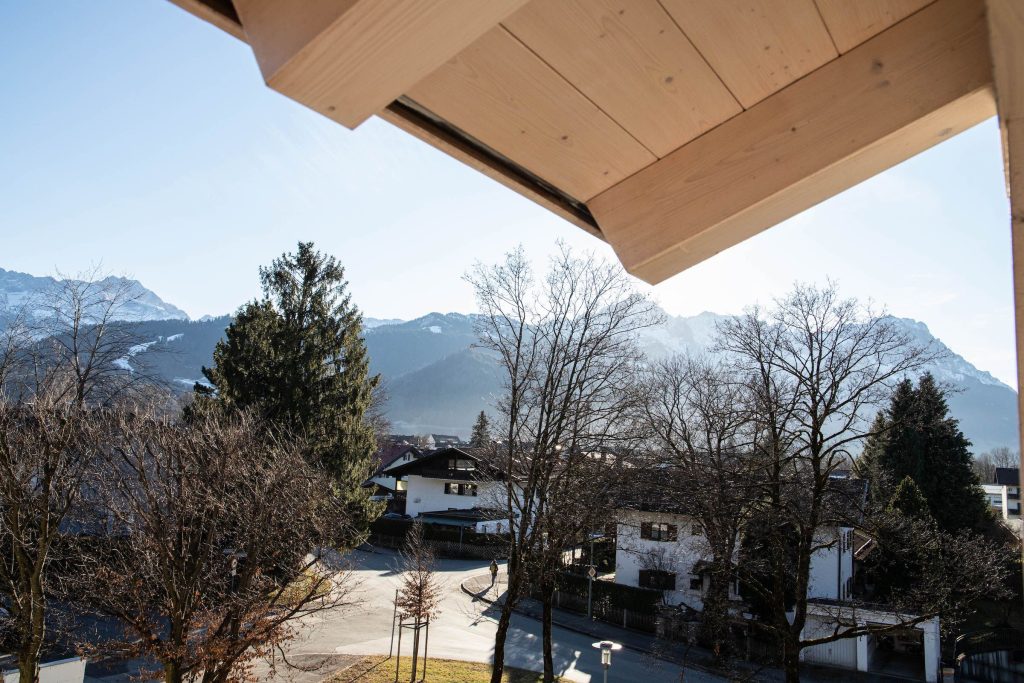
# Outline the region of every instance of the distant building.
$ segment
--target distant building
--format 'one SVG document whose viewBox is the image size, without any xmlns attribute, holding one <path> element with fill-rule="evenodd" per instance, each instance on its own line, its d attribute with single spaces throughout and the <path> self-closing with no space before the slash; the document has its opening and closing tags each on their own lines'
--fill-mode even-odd
<svg viewBox="0 0 1024 683">
<path fill-rule="evenodd" d="M 461 446 L 466 444 L 459 436 L 455 435 L 435 434 L 431 434 L 429 437 L 435 448 L 456 447 Z"/>
<path fill-rule="evenodd" d="M 1019 531 L 1022 525 L 1019 481 L 1020 479 L 1019 468 L 996 467 L 992 482 L 983 484 L 982 487 L 992 509 L 996 516 L 1012 529 Z"/>
</svg>

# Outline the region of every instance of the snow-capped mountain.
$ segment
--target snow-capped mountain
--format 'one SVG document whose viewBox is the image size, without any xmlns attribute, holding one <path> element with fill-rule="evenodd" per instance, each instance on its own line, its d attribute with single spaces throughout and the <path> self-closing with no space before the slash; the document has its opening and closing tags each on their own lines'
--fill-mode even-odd
<svg viewBox="0 0 1024 683">
<path fill-rule="evenodd" d="M 45 301 L 48 294 L 55 291 L 62 282 L 52 277 L 40 277 L 0 268 L 0 325 L 4 318 L 8 318 L 24 307 L 28 306 L 28 312 L 35 316 L 45 315 Z M 172 319 L 187 320 L 188 316 L 184 311 L 166 302 L 136 280 L 110 276 L 97 283 L 100 287 L 107 286 L 111 288 L 125 286 L 128 291 L 128 300 L 118 308 L 115 318 L 119 320 L 134 321 L 165 320 Z"/>
<path fill-rule="evenodd" d="M 493 411 L 502 390 L 502 376 L 496 360 L 487 352 L 475 347 L 474 315 L 434 312 L 413 320 L 365 318 L 364 333 L 370 357 L 371 372 L 381 374 L 387 398 L 387 414 L 396 433 L 451 433 L 466 436 L 479 410 Z M 121 311 L 121 319 L 135 321 L 141 344 L 121 362 L 126 373 L 144 365 L 178 391 L 187 391 L 202 378 L 201 367 L 211 364 L 213 349 L 231 320 L 229 316 L 204 316 L 198 321 L 189 321 L 186 314 L 134 280 L 115 279 L 114 285 L 126 283 L 135 290 L 136 299 Z M 921 321 L 894 317 L 892 321 L 917 343 L 948 352 L 928 368 L 938 380 L 952 389 L 947 398 L 951 409 L 977 454 L 998 446 L 1018 447 L 1017 392 L 946 347 Z M 653 358 L 679 354 L 704 354 L 712 351 L 718 326 L 727 316 L 706 312 L 693 316 L 665 316 L 659 325 L 643 330 L 638 339 L 645 354 Z M 0 330 L 13 312 L 25 304 L 31 305 L 59 282 L 54 279 L 0 269 Z"/>
</svg>

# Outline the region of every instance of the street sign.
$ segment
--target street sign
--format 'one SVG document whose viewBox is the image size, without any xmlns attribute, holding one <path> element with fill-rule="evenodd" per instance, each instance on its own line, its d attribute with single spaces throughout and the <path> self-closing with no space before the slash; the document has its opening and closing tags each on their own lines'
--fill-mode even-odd
<svg viewBox="0 0 1024 683">
<path fill-rule="evenodd" d="M 596 577 L 596 572 L 597 574 L 595 567 L 591 566 L 590 566 L 588 570 L 588 576 L 592 579 Z"/>
</svg>

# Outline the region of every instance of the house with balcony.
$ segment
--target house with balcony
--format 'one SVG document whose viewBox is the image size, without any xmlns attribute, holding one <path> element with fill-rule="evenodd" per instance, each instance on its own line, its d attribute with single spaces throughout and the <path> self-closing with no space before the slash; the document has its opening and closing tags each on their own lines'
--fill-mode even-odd
<svg viewBox="0 0 1024 683">
<path fill-rule="evenodd" d="M 405 492 L 406 500 L 405 514 L 424 523 L 470 528 L 479 533 L 502 533 L 508 531 L 507 511 L 499 504 L 506 491 L 500 470 L 492 465 L 490 455 L 486 450 L 463 447 L 445 447 L 425 454 L 388 470 L 387 474 L 396 479 Z"/>
<path fill-rule="evenodd" d="M 1020 496 L 1020 468 L 997 467 L 995 470 L 992 482 L 982 484 L 983 490 L 991 508 L 998 519 L 1002 520 L 1005 525 L 1018 532 L 1022 529 L 1021 505 Z"/>
</svg>

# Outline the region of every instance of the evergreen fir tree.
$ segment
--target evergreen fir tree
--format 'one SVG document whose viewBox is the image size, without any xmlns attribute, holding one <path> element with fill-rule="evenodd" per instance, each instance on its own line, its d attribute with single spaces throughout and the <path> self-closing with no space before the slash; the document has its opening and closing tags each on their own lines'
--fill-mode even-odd
<svg viewBox="0 0 1024 683">
<path fill-rule="evenodd" d="M 473 427 L 470 439 L 470 446 L 477 448 L 484 448 L 490 445 L 491 441 L 490 428 L 490 420 L 483 410 L 479 414 Z"/>
<path fill-rule="evenodd" d="M 912 478 L 907 475 L 898 485 L 888 505 L 888 512 L 897 513 L 911 519 L 925 520 L 930 517 L 930 513 L 928 503 L 921 491 Z"/>
<path fill-rule="evenodd" d="M 911 478 L 927 502 L 931 514 L 941 530 L 983 529 L 989 520 L 988 509 L 976 475 L 972 470 L 970 443 L 959 428 L 958 421 L 950 416 L 944 393 L 931 374 L 925 373 L 920 379 L 916 388 L 910 380 L 904 380 L 898 386 L 882 419 L 886 427 L 885 431 L 869 440 L 865 447 L 866 467 L 874 467 L 877 475 L 891 482 L 900 482 L 906 477 Z"/>
<path fill-rule="evenodd" d="M 853 467 L 855 475 L 869 482 L 869 494 L 874 501 L 882 502 L 888 499 L 890 487 L 879 467 L 879 461 L 885 445 L 885 436 L 889 426 L 886 420 L 884 412 L 878 411 L 870 431 L 871 436 L 867 439 L 860 455 L 855 459 Z"/>
<path fill-rule="evenodd" d="M 889 601 L 893 596 L 902 595 L 925 575 L 926 563 L 932 559 L 922 552 L 918 544 L 908 542 L 907 535 L 935 534 L 936 524 L 930 513 L 928 502 L 918 486 L 910 476 L 906 476 L 897 485 L 885 509 L 885 515 L 875 521 L 881 522 L 875 532 L 878 548 L 868 556 L 864 566 L 865 578 L 874 586 L 874 598 Z"/>
<path fill-rule="evenodd" d="M 312 243 L 299 243 L 296 254 L 285 254 L 260 271 L 263 299 L 244 305 L 214 350 L 214 366 L 202 370 L 212 389 L 197 387 L 200 401 L 213 402 L 227 409 L 255 409 L 278 431 L 307 438 L 310 460 L 321 465 L 334 475 L 338 494 L 347 501 L 356 533 L 361 532 L 378 511 L 361 485 L 371 471 L 371 458 L 376 448 L 374 429 L 366 418 L 380 377 L 369 375 L 369 360 L 362 334 L 362 315 L 350 300 L 342 266 L 332 257 L 316 251 Z"/>
</svg>

